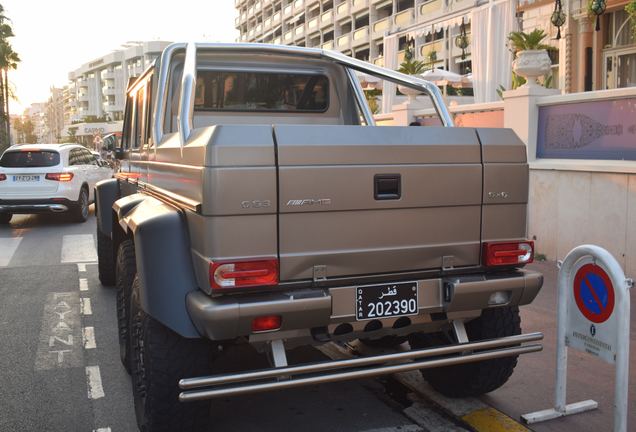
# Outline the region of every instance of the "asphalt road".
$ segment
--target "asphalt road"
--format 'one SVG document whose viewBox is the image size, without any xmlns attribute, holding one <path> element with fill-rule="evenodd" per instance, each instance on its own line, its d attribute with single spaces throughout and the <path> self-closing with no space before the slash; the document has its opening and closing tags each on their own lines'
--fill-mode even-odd
<svg viewBox="0 0 636 432">
<path fill-rule="evenodd" d="M 129 377 L 119 362 L 114 289 L 102 287 L 98 281 L 94 241 L 95 221 L 93 216 L 84 224 L 69 223 L 61 215 L 15 216 L 10 226 L 0 226 L 0 343 L 3 353 L 0 357 L 0 431 L 109 431 L 136 431 Z M 408 418 L 403 411 L 405 407 L 394 400 L 380 379 L 313 386 L 290 391 L 262 394 L 215 401 L 211 410 L 216 430 L 239 431 L 340 431 L 411 432 L 427 430 Z M 249 366 L 265 366 L 264 358 L 244 349 L 229 352 L 227 362 Z M 307 348 L 290 353 L 291 359 L 298 361 L 313 361 L 325 358 L 318 350 Z"/>
</svg>

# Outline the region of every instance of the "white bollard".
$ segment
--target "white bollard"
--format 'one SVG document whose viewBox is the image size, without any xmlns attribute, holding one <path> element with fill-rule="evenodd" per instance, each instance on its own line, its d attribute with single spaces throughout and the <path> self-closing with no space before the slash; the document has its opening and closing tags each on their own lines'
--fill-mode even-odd
<svg viewBox="0 0 636 432">
<path fill-rule="evenodd" d="M 612 255 L 604 249 L 593 245 L 582 245 L 569 252 L 560 266 L 557 285 L 558 295 L 557 356 L 555 402 L 554 408 L 522 415 L 522 420 L 530 424 L 591 410 L 599 406 L 593 399 L 570 404 L 566 404 L 567 358 L 567 347 L 583 351 L 598 357 L 607 362 L 616 364 L 615 377 L 614 432 L 627 432 L 628 395 L 630 302 L 629 291 L 633 283 L 631 279 L 626 278 L 620 265 Z"/>
</svg>

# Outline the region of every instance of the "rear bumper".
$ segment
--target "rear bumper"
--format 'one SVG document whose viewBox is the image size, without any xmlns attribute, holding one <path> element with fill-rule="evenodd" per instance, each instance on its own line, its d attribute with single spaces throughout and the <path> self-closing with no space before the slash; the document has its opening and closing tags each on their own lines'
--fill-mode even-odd
<svg viewBox="0 0 636 432">
<path fill-rule="evenodd" d="M 73 202 L 65 198 L 55 198 L 51 199 L 40 199 L 18 200 L 0 200 L 0 213 L 26 214 L 45 213 L 56 213 L 65 212 L 70 209 Z"/>
<path fill-rule="evenodd" d="M 355 286 L 331 288 L 316 288 L 286 292 L 211 297 L 200 291 L 190 293 L 187 297 L 187 308 L 194 325 L 203 336 L 213 340 L 226 340 L 249 335 L 251 341 L 263 341 L 275 339 L 313 338 L 323 342 L 327 340 L 350 339 L 361 337 L 377 338 L 389 334 L 406 334 L 426 328 L 433 330 L 446 324 L 450 319 L 480 316 L 481 310 L 491 307 L 510 305 L 516 306 L 531 303 L 544 283 L 542 274 L 524 269 L 503 274 L 483 274 L 421 280 L 417 281 L 418 287 L 418 315 L 405 318 L 390 318 L 368 321 L 355 321 Z M 279 315 L 282 319 L 281 329 L 268 333 L 252 333 L 251 326 L 254 318 L 267 315 Z M 499 293 L 497 297 L 505 300 L 496 305 L 492 304 L 493 293 Z"/>
</svg>

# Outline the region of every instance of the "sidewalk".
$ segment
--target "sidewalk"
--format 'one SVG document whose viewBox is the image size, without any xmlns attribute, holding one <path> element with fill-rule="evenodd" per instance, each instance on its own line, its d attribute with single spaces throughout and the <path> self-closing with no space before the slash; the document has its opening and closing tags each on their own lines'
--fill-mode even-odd
<svg viewBox="0 0 636 432">
<path fill-rule="evenodd" d="M 545 335 L 544 348 L 542 352 L 521 356 L 513 375 L 506 385 L 492 393 L 482 397 L 482 401 L 518 420 L 522 414 L 553 407 L 555 380 L 556 324 L 557 297 L 556 288 L 557 267 L 555 262 L 534 263 L 529 268 L 543 273 L 545 278 L 542 290 L 532 304 L 521 308 L 522 324 L 523 332 L 542 331 Z M 568 348 L 568 403 L 594 398 L 599 404 L 599 408 L 593 411 L 537 424 L 529 425 L 532 430 L 539 432 L 554 432 L 569 431 L 586 432 L 611 431 L 613 419 L 614 379 L 615 367 L 586 354 Z M 631 294 L 630 362 L 629 407 L 628 430 L 636 430 L 636 289 L 632 289 Z"/>
</svg>

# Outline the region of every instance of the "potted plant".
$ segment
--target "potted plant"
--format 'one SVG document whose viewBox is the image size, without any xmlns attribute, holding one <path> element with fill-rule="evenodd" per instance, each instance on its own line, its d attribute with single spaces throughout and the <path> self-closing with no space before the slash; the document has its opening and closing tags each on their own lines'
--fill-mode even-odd
<svg viewBox="0 0 636 432">
<path fill-rule="evenodd" d="M 408 45 L 405 51 L 405 59 L 400 65 L 398 72 L 400 72 L 409 75 L 419 75 L 424 71 L 425 67 L 425 63 L 421 61 L 415 59 L 410 47 Z M 398 85 L 398 90 L 403 94 L 408 96 L 409 102 L 413 102 L 417 95 L 421 94 L 421 91 L 402 85 Z"/>
<path fill-rule="evenodd" d="M 547 36 L 542 29 L 536 29 L 529 33 L 521 32 L 511 32 L 508 37 L 509 45 L 514 54 L 515 58 L 513 62 L 513 70 L 516 74 L 525 78 L 527 83 L 521 87 L 538 87 L 537 78 L 545 75 L 550 72 L 551 66 L 551 61 L 547 51 L 553 47 L 542 43 Z"/>
</svg>

